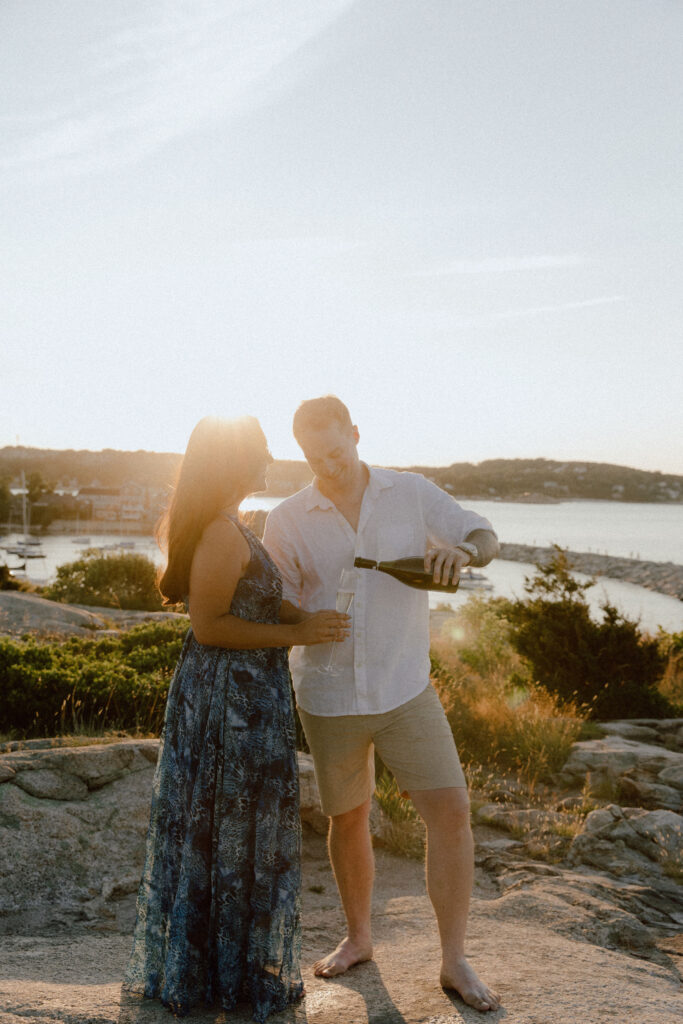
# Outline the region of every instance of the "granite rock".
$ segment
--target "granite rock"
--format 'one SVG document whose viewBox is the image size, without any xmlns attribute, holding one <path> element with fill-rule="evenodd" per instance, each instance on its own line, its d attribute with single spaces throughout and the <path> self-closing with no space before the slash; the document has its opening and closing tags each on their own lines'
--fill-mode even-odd
<svg viewBox="0 0 683 1024">
<path fill-rule="evenodd" d="M 620 720 L 609 722 L 601 722 L 600 727 L 609 735 L 616 735 L 629 740 L 648 743 L 657 742 L 659 735 L 658 729 L 649 726 L 639 725 L 627 720 L 625 721 Z"/>
<path fill-rule="evenodd" d="M 683 763 L 669 767 L 662 770 L 659 774 L 658 778 L 661 783 L 667 786 L 676 788 L 676 789 L 683 792 Z"/>
<path fill-rule="evenodd" d="M 587 816 L 583 829 L 572 841 L 568 859 L 573 864 L 585 863 L 616 875 L 639 874 L 644 877 L 662 875 L 662 868 L 678 870 L 683 866 L 683 817 L 673 811 L 661 809 L 650 811 L 640 808 L 622 808 L 616 805 L 609 806 L 592 812 Z"/>
<path fill-rule="evenodd" d="M 80 778 L 68 772 L 60 772 L 46 768 L 29 771 L 19 771 L 13 780 L 15 784 L 27 793 L 36 798 L 63 801 L 78 801 L 86 799 L 88 795 L 88 787 Z"/>
<path fill-rule="evenodd" d="M 0 792 L 0 930 L 43 929 L 84 920 L 99 928 L 116 928 L 117 904 L 133 900 L 141 876 L 149 817 L 152 784 L 159 740 L 129 740 L 78 747 L 31 746 L 0 755 L 0 769 L 8 777 Z M 328 818 L 322 814 L 311 755 L 299 754 L 302 819 L 309 822 L 318 832 L 327 833 Z"/>
<path fill-rule="evenodd" d="M 562 770 L 564 774 L 575 779 L 584 779 L 589 773 L 593 777 L 600 776 L 615 779 L 628 772 L 639 777 L 654 779 L 666 768 L 683 766 L 683 754 L 668 750 L 661 746 L 637 742 L 617 736 L 609 736 L 602 739 L 576 742 L 572 747 L 570 755 Z"/>
<path fill-rule="evenodd" d="M 503 828 L 509 831 L 552 831 L 554 826 L 567 822 L 567 815 L 561 812 L 532 808 L 507 808 L 498 804 L 486 804 L 478 809 L 475 816 L 477 821 Z"/>
</svg>

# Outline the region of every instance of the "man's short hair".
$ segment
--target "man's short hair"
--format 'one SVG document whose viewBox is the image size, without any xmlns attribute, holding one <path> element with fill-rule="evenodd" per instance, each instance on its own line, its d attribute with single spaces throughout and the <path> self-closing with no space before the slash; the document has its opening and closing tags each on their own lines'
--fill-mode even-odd
<svg viewBox="0 0 683 1024">
<path fill-rule="evenodd" d="M 345 404 L 333 394 L 323 397 L 303 401 L 296 410 L 293 421 L 293 432 L 296 440 L 300 441 L 301 435 L 308 430 L 324 430 L 334 422 L 345 428 L 352 429 L 353 425 L 349 411 Z"/>
</svg>

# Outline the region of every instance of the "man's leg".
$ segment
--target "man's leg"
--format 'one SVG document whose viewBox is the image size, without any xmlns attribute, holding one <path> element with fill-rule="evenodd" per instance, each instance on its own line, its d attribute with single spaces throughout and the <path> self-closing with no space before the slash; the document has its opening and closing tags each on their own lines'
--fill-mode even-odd
<svg viewBox="0 0 683 1024">
<path fill-rule="evenodd" d="M 500 1000 L 479 978 L 465 957 L 464 946 L 469 903 L 474 874 L 473 843 L 470 822 L 468 793 L 465 787 L 453 787 L 441 789 L 411 791 L 410 795 L 427 828 L 427 854 L 426 867 L 428 892 L 437 917 L 442 949 L 441 985 L 445 988 L 455 989 L 467 1004 L 481 1011 L 494 1010 L 500 1006 Z"/>
<path fill-rule="evenodd" d="M 334 951 L 314 964 L 314 974 L 324 977 L 333 977 L 344 972 L 354 964 L 371 959 L 372 955 L 371 924 L 371 902 L 374 873 L 374 860 L 369 831 L 369 816 L 371 803 L 369 799 L 361 805 L 348 812 L 331 818 L 328 844 L 330 857 L 347 922 L 348 934 Z"/>
</svg>

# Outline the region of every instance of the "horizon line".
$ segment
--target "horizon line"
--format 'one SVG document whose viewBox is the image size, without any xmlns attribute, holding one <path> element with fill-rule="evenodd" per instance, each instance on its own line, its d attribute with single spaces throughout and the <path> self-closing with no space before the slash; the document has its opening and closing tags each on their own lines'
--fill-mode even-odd
<svg viewBox="0 0 683 1024">
<path fill-rule="evenodd" d="M 568 459 L 553 458 L 546 456 L 524 456 L 504 457 L 498 456 L 483 459 L 478 462 L 465 461 L 433 464 L 418 461 L 414 461 L 402 466 L 392 463 L 369 462 L 379 468 L 391 468 L 399 470 L 406 470 L 419 467 L 426 469 L 447 469 L 453 466 L 462 465 L 477 467 L 490 462 L 547 462 L 559 465 L 567 465 L 579 464 L 589 466 L 606 466 L 663 476 L 683 478 L 683 470 L 679 473 L 645 468 L 627 464 L 578 458 Z M 182 458 L 183 452 L 159 451 L 151 449 L 122 449 L 107 447 L 99 449 L 79 448 L 51 448 L 33 445 L 9 445 L 0 446 L 0 454 L 9 450 L 30 452 L 61 453 L 72 452 L 77 454 L 86 453 L 97 455 L 111 452 L 123 455 L 136 455 L 141 454 Z M 275 458 L 274 463 L 290 462 L 306 464 L 305 458 Z"/>
</svg>

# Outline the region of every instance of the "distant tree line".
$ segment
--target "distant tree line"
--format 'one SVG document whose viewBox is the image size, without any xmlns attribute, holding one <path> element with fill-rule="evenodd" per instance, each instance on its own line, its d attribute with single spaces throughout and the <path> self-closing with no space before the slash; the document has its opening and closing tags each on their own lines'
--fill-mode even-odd
<svg viewBox="0 0 683 1024">
<path fill-rule="evenodd" d="M 28 479 L 32 472 L 38 473 L 54 487 L 59 485 L 88 486 L 96 480 L 103 487 L 119 487 L 130 480 L 148 487 L 164 487 L 174 479 L 181 458 L 180 454 L 140 451 L 130 452 L 107 449 L 100 451 L 35 449 L 16 446 L 0 449 L 0 478 L 10 478 L 15 486 L 23 469 Z"/>
<path fill-rule="evenodd" d="M 421 473 L 455 496 L 495 499 L 553 498 L 561 500 L 570 498 L 599 499 L 644 502 L 683 502 L 683 476 L 642 470 L 602 463 L 580 462 L 562 462 L 539 458 L 531 460 L 517 459 L 487 460 L 477 464 L 455 463 L 446 467 L 414 466 L 405 468 Z M 59 485 L 74 488 L 91 485 L 95 481 L 103 487 L 120 487 L 129 481 L 151 488 L 165 488 L 173 482 L 181 457 L 178 453 L 128 452 L 108 449 L 98 452 L 69 450 L 65 451 L 10 447 L 0 448 L 0 480 L 15 487 L 23 468 L 27 478 L 41 479 L 47 491 Z M 269 468 L 269 493 L 274 496 L 288 495 L 308 485 L 312 474 L 304 461 L 278 460 Z M 9 500 L 0 483 L 0 519 L 4 500 Z"/>
<path fill-rule="evenodd" d="M 486 460 L 478 464 L 458 463 L 442 468 L 415 466 L 410 468 L 428 477 L 443 488 L 456 495 L 485 498 L 521 498 L 528 497 L 600 499 L 634 502 L 683 502 L 683 476 L 653 472 L 604 463 L 576 462 L 562 462 L 538 458 L 533 460 L 515 459 Z"/>
</svg>

